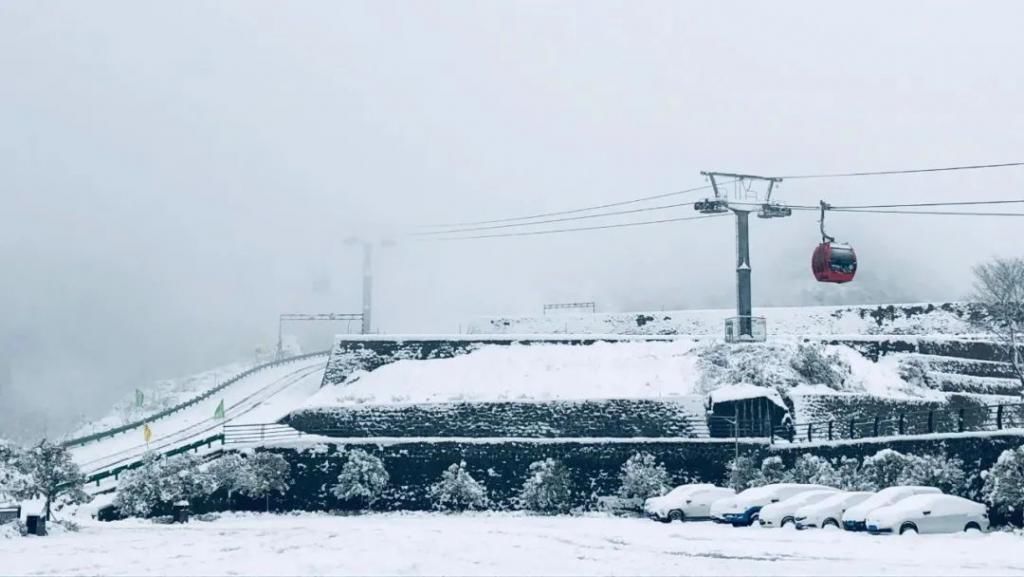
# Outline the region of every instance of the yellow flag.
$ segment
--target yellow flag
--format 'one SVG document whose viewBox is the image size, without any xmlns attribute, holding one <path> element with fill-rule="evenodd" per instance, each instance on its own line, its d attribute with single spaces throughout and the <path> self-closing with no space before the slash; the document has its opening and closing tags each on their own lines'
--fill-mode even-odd
<svg viewBox="0 0 1024 577">
<path fill-rule="evenodd" d="M 150 428 L 148 424 L 144 424 L 143 432 L 144 438 L 146 443 L 149 443 L 152 437 L 152 431 Z"/>
</svg>

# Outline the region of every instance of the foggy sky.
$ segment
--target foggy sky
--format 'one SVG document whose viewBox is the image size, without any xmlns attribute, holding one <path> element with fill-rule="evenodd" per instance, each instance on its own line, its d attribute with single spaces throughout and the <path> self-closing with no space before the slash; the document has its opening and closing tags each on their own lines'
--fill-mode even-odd
<svg viewBox="0 0 1024 577">
<path fill-rule="evenodd" d="M 358 312 L 360 252 L 342 242 L 351 234 L 397 240 L 396 247 L 377 250 L 376 327 L 383 331 L 452 332 L 476 315 L 536 313 L 544 302 L 595 300 L 603 311 L 734 306 L 734 224 L 722 219 L 552 236 L 455 242 L 422 242 L 406 236 L 416 225 L 507 217 L 612 202 L 702 185 L 701 170 L 786 174 L 1019 161 L 1024 159 L 1023 5 L 1018 2 L 340 2 L 7 2 L 0 3 L 0 253 L 5 273 L 0 288 L 0 366 L 9 363 L 13 382 L 0 382 L 0 403 L 59 427 L 77 414 L 98 412 L 138 384 L 244 358 L 258 345 L 273 346 L 279 312 Z M 830 233 L 855 245 L 862 263 L 857 282 L 841 287 L 816 285 L 808 271 L 810 253 L 819 238 L 815 215 L 800 213 L 787 220 L 752 222 L 754 302 L 756 306 L 956 299 L 970 291 L 970 267 L 982 258 L 1021 253 L 1018 220 L 830 214 Z M 775 197 L 794 203 L 861 203 L 1021 197 L 1024 169 L 916 176 L 784 182 Z M 691 215 L 690 208 L 636 216 L 635 220 Z"/>
</svg>

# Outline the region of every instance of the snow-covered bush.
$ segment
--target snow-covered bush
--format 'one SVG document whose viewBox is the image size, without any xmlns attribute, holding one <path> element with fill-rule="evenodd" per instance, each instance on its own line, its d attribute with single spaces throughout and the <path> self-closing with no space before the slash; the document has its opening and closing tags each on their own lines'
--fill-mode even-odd
<svg viewBox="0 0 1024 577">
<path fill-rule="evenodd" d="M 985 480 L 982 493 L 985 500 L 997 509 L 1006 513 L 1015 514 L 1019 520 L 1021 511 L 1024 507 L 1024 445 L 1015 449 L 1008 449 L 1002 452 L 997 461 L 984 475 Z"/>
<path fill-rule="evenodd" d="M 783 482 L 787 479 L 787 473 L 786 468 L 780 456 L 771 456 L 764 459 L 761 464 L 758 477 L 754 485 L 764 485 Z"/>
<path fill-rule="evenodd" d="M 620 473 L 620 483 L 619 496 L 625 498 L 634 498 L 643 499 L 664 494 L 669 488 L 669 476 L 664 466 L 656 461 L 650 453 L 636 453 L 623 464 Z"/>
<path fill-rule="evenodd" d="M 248 464 L 244 457 L 237 453 L 229 453 L 217 459 L 210 464 L 207 470 L 217 487 L 226 492 L 229 504 L 234 494 L 240 490 L 246 479 Z"/>
<path fill-rule="evenodd" d="M 923 360 L 916 358 L 901 359 L 898 369 L 899 376 L 910 385 L 921 388 L 937 388 L 930 377 L 927 365 Z"/>
<path fill-rule="evenodd" d="M 30 498 L 40 495 L 44 500 L 44 514 L 48 520 L 51 516 L 51 509 L 55 504 L 58 511 L 62 506 L 86 503 L 92 499 L 83 489 L 86 479 L 66 448 L 46 439 L 22 454 L 19 468 L 26 476 L 21 478 L 23 483 L 19 491 L 22 498 Z"/>
<path fill-rule="evenodd" d="M 870 487 L 866 485 L 860 471 L 861 464 L 858 459 L 850 457 L 842 457 L 835 467 L 835 482 L 834 486 L 842 490 L 851 491 L 870 490 Z"/>
<path fill-rule="evenodd" d="M 860 472 L 863 482 L 863 486 L 868 490 L 876 491 L 899 485 L 910 460 L 909 457 L 892 449 L 882 449 L 873 455 L 866 457 L 862 464 Z"/>
<path fill-rule="evenodd" d="M 561 463 L 549 458 L 542 461 L 536 461 L 530 465 L 528 477 L 520 490 L 519 499 L 523 507 L 533 511 L 549 513 L 567 513 L 571 507 L 572 485 L 569 470 Z"/>
<path fill-rule="evenodd" d="M 962 461 L 958 459 L 948 459 L 941 455 L 907 455 L 907 462 L 899 481 L 900 485 L 919 485 L 937 487 L 945 493 L 964 496 L 968 488 L 967 475 L 964 470 Z"/>
<path fill-rule="evenodd" d="M 810 384 L 823 384 L 833 389 L 841 390 L 851 371 L 849 364 L 836 353 L 827 353 L 825 347 L 819 343 L 801 343 L 790 361 L 791 367 Z"/>
<path fill-rule="evenodd" d="M 729 475 L 729 486 L 738 492 L 757 485 L 760 478 L 760 474 L 759 463 L 755 457 L 748 455 L 740 455 L 739 457 L 730 461 L 728 465 Z"/>
<path fill-rule="evenodd" d="M 270 503 L 270 497 L 272 493 L 284 494 L 290 486 L 290 465 L 284 457 L 278 454 L 266 452 L 260 452 L 246 458 L 246 473 L 239 488 L 240 492 L 248 497 L 265 499 L 266 509 L 269 513 Z"/>
<path fill-rule="evenodd" d="M 350 501 L 356 501 L 368 508 L 382 495 L 389 482 L 389 475 L 385 468 L 382 460 L 360 449 L 355 449 L 348 452 L 347 458 L 337 479 L 338 483 L 331 488 L 332 493 L 339 499 Z"/>
<path fill-rule="evenodd" d="M 837 487 L 839 483 L 839 475 L 833 466 L 827 459 L 811 454 L 803 454 L 797 458 L 792 468 L 786 476 L 789 482 L 811 484 L 818 484 Z"/>
<path fill-rule="evenodd" d="M 139 467 L 125 473 L 119 482 L 113 505 L 123 516 L 148 517 L 168 511 L 172 504 L 179 501 L 189 501 L 212 493 L 217 487 L 217 482 L 211 473 L 200 469 L 201 459 L 189 453 L 167 458 L 155 453 L 146 453 Z"/>
<path fill-rule="evenodd" d="M 436 509 L 444 511 L 463 511 L 473 509 L 486 509 L 490 503 L 485 486 L 474 479 L 466 469 L 466 463 L 463 461 L 452 465 L 442 473 L 441 479 L 429 488 L 429 495 Z"/>
</svg>

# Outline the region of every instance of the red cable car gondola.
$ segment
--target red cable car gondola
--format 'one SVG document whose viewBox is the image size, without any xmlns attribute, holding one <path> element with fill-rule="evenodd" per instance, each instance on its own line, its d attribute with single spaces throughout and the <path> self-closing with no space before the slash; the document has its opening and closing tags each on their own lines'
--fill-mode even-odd
<svg viewBox="0 0 1024 577">
<path fill-rule="evenodd" d="M 821 223 L 822 243 L 817 246 L 812 256 L 812 271 L 817 281 L 833 283 L 844 283 L 852 281 L 856 273 L 857 267 L 857 259 L 853 248 L 847 244 L 836 243 L 834 238 L 826 234 L 824 230 L 824 220 L 825 210 L 830 207 L 822 200 L 821 205 Z"/>
</svg>

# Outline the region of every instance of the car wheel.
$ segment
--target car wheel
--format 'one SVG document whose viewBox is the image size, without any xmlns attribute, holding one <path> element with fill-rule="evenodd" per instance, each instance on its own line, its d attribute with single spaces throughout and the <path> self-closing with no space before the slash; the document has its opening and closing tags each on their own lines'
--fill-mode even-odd
<svg viewBox="0 0 1024 577">
<path fill-rule="evenodd" d="M 759 519 L 759 514 L 755 514 L 751 516 L 749 522 L 746 526 L 752 526 L 758 523 Z"/>
<path fill-rule="evenodd" d="M 794 518 L 792 517 L 785 517 L 781 520 L 780 527 L 787 527 L 785 526 L 790 525 L 794 524 Z"/>
<path fill-rule="evenodd" d="M 669 521 L 680 521 L 680 522 L 685 520 L 685 516 L 683 512 L 679 510 L 673 510 L 669 512 Z"/>
<path fill-rule="evenodd" d="M 918 534 L 918 530 L 917 526 L 913 523 L 908 522 L 903 524 L 900 528 L 899 533 L 901 535 L 908 533 L 914 534 Z"/>
<path fill-rule="evenodd" d="M 837 529 L 841 527 L 837 520 L 830 518 L 824 520 L 822 524 L 822 528 L 835 528 Z"/>
<path fill-rule="evenodd" d="M 975 522 L 969 522 L 964 529 L 965 532 L 981 532 L 981 528 L 979 524 Z"/>
</svg>

